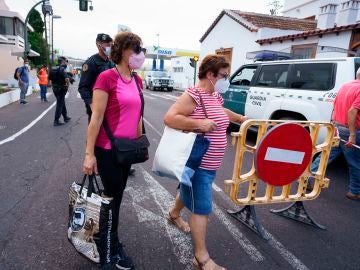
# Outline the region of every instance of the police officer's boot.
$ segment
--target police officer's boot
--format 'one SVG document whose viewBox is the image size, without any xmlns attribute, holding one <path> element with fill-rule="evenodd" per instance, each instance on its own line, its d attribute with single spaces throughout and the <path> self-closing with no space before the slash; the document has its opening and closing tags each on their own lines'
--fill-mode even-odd
<svg viewBox="0 0 360 270">
<path fill-rule="evenodd" d="M 58 120 L 54 120 L 54 121 L 53 125 L 56 126 L 60 126 L 65 124 L 63 123 Z"/>
</svg>

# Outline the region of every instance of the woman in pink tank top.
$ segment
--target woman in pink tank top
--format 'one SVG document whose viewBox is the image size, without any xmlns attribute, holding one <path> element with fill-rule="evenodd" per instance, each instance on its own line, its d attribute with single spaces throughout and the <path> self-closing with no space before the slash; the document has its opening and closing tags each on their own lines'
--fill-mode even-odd
<svg viewBox="0 0 360 270">
<path fill-rule="evenodd" d="M 221 270 L 226 269 L 216 264 L 210 257 L 205 244 L 206 232 L 208 220 L 208 216 L 212 211 L 212 184 L 216 175 L 216 170 L 220 167 L 227 143 L 226 131 L 229 124 L 229 120 L 233 122 L 243 122 L 247 117 L 235 113 L 223 107 L 224 100 L 220 94 L 225 92 L 228 88 L 229 84 L 228 78 L 229 70 L 229 64 L 223 56 L 217 55 L 208 55 L 203 59 L 199 68 L 199 81 L 196 86 L 188 88 L 185 92 L 169 110 L 165 116 L 165 124 L 170 127 L 181 130 L 205 133 L 205 137 L 210 140 L 210 145 L 194 175 L 191 180 L 192 187 L 180 184 L 180 193 L 176 196 L 175 204 L 168 214 L 167 219 L 181 230 L 185 232 L 191 232 L 194 245 L 195 255 L 193 261 L 193 265 L 195 269 L 204 270 Z M 180 217 L 180 212 L 185 205 L 192 213 L 190 219 L 190 225 Z M 206 118 L 201 102 L 204 106 L 208 117 Z"/>
</svg>

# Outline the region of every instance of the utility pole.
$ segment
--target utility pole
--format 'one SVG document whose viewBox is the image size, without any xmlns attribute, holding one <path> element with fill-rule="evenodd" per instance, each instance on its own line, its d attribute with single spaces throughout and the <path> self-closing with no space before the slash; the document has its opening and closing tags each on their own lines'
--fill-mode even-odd
<svg viewBox="0 0 360 270">
<path fill-rule="evenodd" d="M 54 19 L 61 19 L 61 16 L 56 15 L 52 15 L 51 26 L 51 53 L 52 57 L 51 58 L 52 60 L 51 65 L 53 65 L 54 61 L 54 40 L 53 42 L 54 34 L 53 36 L 54 27 L 53 23 Z"/>
<path fill-rule="evenodd" d="M 25 46 L 23 58 L 25 59 L 29 57 L 28 56 L 30 51 L 30 45 L 28 39 L 28 35 L 27 26 L 31 12 L 40 4 L 42 3 L 43 5 L 43 11 L 50 12 L 50 9 L 52 12 L 52 8 L 50 4 L 49 5 L 49 0 L 42 0 L 38 2 L 30 9 L 30 10 L 27 15 L 25 21 L 25 29 L 24 38 Z M 46 24 L 46 21 L 45 22 Z M 48 59 L 48 56 L 47 57 Z"/>
</svg>

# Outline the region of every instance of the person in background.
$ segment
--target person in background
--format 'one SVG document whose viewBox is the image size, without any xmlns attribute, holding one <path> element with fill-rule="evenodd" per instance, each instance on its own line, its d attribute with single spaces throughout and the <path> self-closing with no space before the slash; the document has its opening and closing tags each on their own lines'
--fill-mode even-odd
<svg viewBox="0 0 360 270">
<path fill-rule="evenodd" d="M 226 131 L 230 121 L 240 123 L 248 118 L 236 113 L 222 107 L 224 102 L 221 93 L 226 92 L 229 86 L 229 64 L 223 56 L 217 55 L 208 55 L 202 60 L 199 70 L 199 81 L 196 86 L 188 88 L 169 109 L 164 118 L 164 123 L 171 128 L 187 131 L 205 133 L 205 137 L 210 140 L 210 145 L 199 166 L 191 180 L 192 184 L 192 188 L 180 183 L 180 193 L 176 195 L 175 204 L 170 210 L 168 214 L 167 219 L 181 230 L 185 232 L 191 231 L 194 247 L 195 255 L 192 263 L 195 269 L 204 270 L 221 270 L 226 269 L 216 264 L 211 258 L 206 247 L 206 235 L 209 215 L 212 211 L 212 184 L 216 176 L 216 172 L 220 167 L 227 143 L 227 138 Z M 180 217 L 180 213 L 185 205 L 191 212 L 190 225 Z M 200 103 L 203 103 L 208 115 L 207 119 Z"/>
<path fill-rule="evenodd" d="M 78 90 L 85 104 L 86 112 L 88 116 L 88 123 L 90 121 L 92 110 L 91 108 L 92 104 L 93 87 L 95 84 L 96 80 L 101 72 L 113 68 L 114 64 L 109 58 L 113 41 L 111 37 L 107 34 L 101 33 L 96 36 L 96 44 L 98 52 L 87 59 L 83 65 L 82 68 Z"/>
<path fill-rule="evenodd" d="M 24 65 L 21 67 L 17 69 L 17 71 L 16 75 L 18 79 L 18 85 L 20 89 L 20 104 L 25 104 L 29 103 L 26 100 L 26 96 L 29 85 L 29 74 L 30 70 L 29 61 L 26 59 L 24 59 Z"/>
<path fill-rule="evenodd" d="M 39 86 L 40 86 L 40 95 L 41 101 L 48 102 L 46 94 L 47 94 L 48 78 L 48 71 L 47 66 L 45 63 L 38 72 L 37 74 Z"/>
<path fill-rule="evenodd" d="M 65 96 L 68 90 L 70 82 L 66 71 L 67 63 L 67 59 L 64 57 L 58 57 L 58 66 L 52 68 L 49 75 L 49 78 L 52 82 L 52 86 L 54 94 L 56 98 L 56 106 L 54 122 L 54 126 L 59 126 L 65 124 L 59 121 L 62 114 L 65 123 L 69 122 L 72 119 L 67 115 L 67 111 L 65 101 Z"/>
<path fill-rule="evenodd" d="M 356 73 L 356 79 L 341 86 L 334 101 L 334 108 L 332 117 L 332 121 L 338 131 L 341 140 L 339 146 L 332 148 L 328 160 L 328 164 L 332 163 L 336 158 L 342 154 L 344 155 L 348 165 L 349 171 L 349 186 L 346 195 L 348 199 L 360 201 L 360 149 L 354 147 L 353 145 L 360 145 L 360 67 Z M 321 159 L 321 155 L 319 155 L 313 162 L 311 166 L 311 172 L 317 172 Z M 309 180 L 310 185 L 313 184 L 311 180 Z"/>
<path fill-rule="evenodd" d="M 110 233 L 100 233 L 99 248 L 101 269 L 133 269 L 134 265 L 131 258 L 127 256 L 118 237 L 118 224 L 121 217 L 119 214 L 123 193 L 127 183 L 130 166 L 118 163 L 111 149 L 111 143 L 106 133 L 102 124 L 105 119 L 107 122 L 110 130 L 115 138 L 126 138 L 133 139 L 139 137 L 142 133 L 142 99 L 139 93 L 138 84 L 142 79 L 131 71 L 141 68 L 145 60 L 144 50 L 141 46 L 142 42 L 139 36 L 130 32 L 124 32 L 116 35 L 114 43 L 111 47 L 111 58 L 117 66 L 102 72 L 98 77 L 94 86 L 91 106 L 92 112 L 91 119 L 88 127 L 86 148 L 83 166 L 83 170 L 85 174 L 99 173 L 104 187 L 104 195 L 113 198 L 115 206 L 113 213 L 112 224 Z"/>
</svg>

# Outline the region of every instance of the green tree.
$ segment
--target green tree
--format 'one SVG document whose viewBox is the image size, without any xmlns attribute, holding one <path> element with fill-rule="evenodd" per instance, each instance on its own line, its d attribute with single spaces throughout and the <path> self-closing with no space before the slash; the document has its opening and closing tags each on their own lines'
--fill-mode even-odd
<svg viewBox="0 0 360 270">
<path fill-rule="evenodd" d="M 34 31 L 35 32 L 28 31 L 28 36 L 29 42 L 31 46 L 31 49 L 39 53 L 41 57 L 29 57 L 30 60 L 34 67 L 35 66 L 40 66 L 45 63 L 46 63 L 47 57 L 46 42 L 44 38 L 43 39 L 44 27 L 44 23 L 40 13 L 36 10 L 35 9 L 30 13 L 29 18 L 29 24 L 33 27 Z"/>
<path fill-rule="evenodd" d="M 44 23 L 40 13 L 35 9 L 30 13 L 29 20 L 29 24 L 34 28 L 34 32 L 36 32 L 42 34 L 43 34 L 44 30 Z"/>
</svg>

